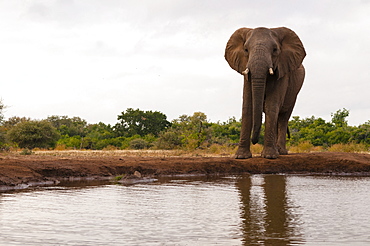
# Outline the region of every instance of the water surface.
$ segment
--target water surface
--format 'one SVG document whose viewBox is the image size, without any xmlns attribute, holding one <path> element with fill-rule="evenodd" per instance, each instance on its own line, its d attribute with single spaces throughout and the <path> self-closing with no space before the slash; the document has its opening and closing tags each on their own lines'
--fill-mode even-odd
<svg viewBox="0 0 370 246">
<path fill-rule="evenodd" d="M 200 177 L 171 179 L 165 178 L 153 183 L 126 186 L 113 184 L 71 183 L 28 191 L 0 193 L 0 245 L 300 245 L 370 245 L 370 211 L 368 207 L 370 200 L 369 194 L 370 178 L 293 176 L 279 175 L 250 175 L 252 176 L 215 178 Z"/>
</svg>

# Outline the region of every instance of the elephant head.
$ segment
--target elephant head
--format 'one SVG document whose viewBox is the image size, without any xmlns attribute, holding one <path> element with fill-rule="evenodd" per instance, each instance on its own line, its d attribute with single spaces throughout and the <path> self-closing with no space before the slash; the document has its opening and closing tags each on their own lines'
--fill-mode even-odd
<svg viewBox="0 0 370 246">
<path fill-rule="evenodd" d="M 244 75 L 246 81 L 250 81 L 252 88 L 252 101 L 253 119 L 252 142 L 254 144 L 258 142 L 259 135 L 262 122 L 262 116 L 266 82 L 274 76 L 274 79 L 278 81 L 286 76 L 292 71 L 296 70 L 301 64 L 306 54 L 303 46 L 298 36 L 291 30 L 284 27 L 278 28 L 257 28 L 253 29 L 247 28 L 241 28 L 234 32 L 228 41 L 225 52 L 225 57 L 229 65 L 240 74 Z"/>
</svg>

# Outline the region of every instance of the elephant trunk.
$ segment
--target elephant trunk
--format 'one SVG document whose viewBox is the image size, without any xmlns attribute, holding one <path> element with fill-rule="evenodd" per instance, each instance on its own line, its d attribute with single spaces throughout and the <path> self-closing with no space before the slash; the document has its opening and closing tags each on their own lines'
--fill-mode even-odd
<svg viewBox="0 0 370 246">
<path fill-rule="evenodd" d="M 268 51 L 265 46 L 261 45 L 257 45 L 254 50 L 250 51 L 250 58 L 246 70 L 241 73 L 245 75 L 248 74 L 248 76 L 251 80 L 252 98 L 252 113 L 253 111 L 252 120 L 252 135 L 251 140 L 254 145 L 258 142 L 262 123 L 262 116 L 265 96 L 265 92 L 267 76 L 271 76 L 274 75 L 272 59 L 269 55 Z"/>
<path fill-rule="evenodd" d="M 253 118 L 252 116 L 253 121 L 252 136 L 251 140 L 254 145 L 258 142 L 262 123 L 262 116 L 263 108 L 265 93 L 266 77 L 264 78 L 253 78 L 251 79 L 252 89 L 252 104 Z"/>
</svg>

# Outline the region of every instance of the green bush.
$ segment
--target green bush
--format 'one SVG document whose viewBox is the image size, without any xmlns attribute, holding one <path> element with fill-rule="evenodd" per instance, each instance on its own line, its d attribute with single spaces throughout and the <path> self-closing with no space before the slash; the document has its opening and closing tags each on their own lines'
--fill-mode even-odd
<svg viewBox="0 0 370 246">
<path fill-rule="evenodd" d="M 34 120 L 28 121 L 20 122 L 14 126 L 7 132 L 7 136 L 10 141 L 17 144 L 21 148 L 25 148 L 32 149 L 37 147 L 40 148 L 54 148 L 60 136 L 56 129 L 51 124 L 51 123 L 45 120 L 40 121 Z"/>
<path fill-rule="evenodd" d="M 182 143 L 181 138 L 177 133 L 168 131 L 169 132 L 162 132 L 159 137 L 156 143 L 155 142 L 155 147 L 158 149 L 176 149 L 180 147 Z"/>
<path fill-rule="evenodd" d="M 166 116 L 159 112 L 135 110 L 129 108 L 118 117 L 118 123 L 113 126 L 102 123 L 94 124 L 89 124 L 84 120 L 78 117 L 69 118 L 68 116 L 51 116 L 42 121 L 37 121 L 24 117 L 14 117 L 4 120 L 2 113 L 3 106 L 0 99 L 0 151 L 12 146 L 31 149 L 36 147 L 43 148 L 54 147 L 57 140 L 58 149 L 144 149 L 153 146 L 157 149 L 183 149 L 188 150 L 207 149 L 212 153 L 225 152 L 224 149 L 238 142 L 241 128 L 241 121 L 233 117 L 225 122 L 212 123 L 207 120 L 207 116 L 201 112 L 195 112 L 192 116 L 182 115 L 169 123 Z M 370 121 L 358 126 L 349 126 L 346 118 L 350 115 L 348 110 L 343 109 L 331 114 L 332 120 L 328 122 L 321 118 L 311 117 L 303 119 L 298 116 L 293 116 L 289 123 L 290 137 L 287 144 L 291 151 L 296 152 L 322 151 L 327 149 L 339 151 L 367 151 L 370 146 Z M 263 144 L 264 134 L 264 125 L 263 123 L 258 144 Z M 262 146 L 255 144 L 252 148 L 252 153 L 259 153 Z"/>
<path fill-rule="evenodd" d="M 135 139 L 134 139 L 130 141 L 130 148 L 133 149 L 144 149 L 148 148 L 148 142 L 143 139 L 139 138 Z"/>
<path fill-rule="evenodd" d="M 80 149 L 81 147 L 82 140 L 81 136 L 74 136 L 70 137 L 67 135 L 63 136 L 58 140 L 57 145 L 63 145 L 67 148 Z"/>
</svg>

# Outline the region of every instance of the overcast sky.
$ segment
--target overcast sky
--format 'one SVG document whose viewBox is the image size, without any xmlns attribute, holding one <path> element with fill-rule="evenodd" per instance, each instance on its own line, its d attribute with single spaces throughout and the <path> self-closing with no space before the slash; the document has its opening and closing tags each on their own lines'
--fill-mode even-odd
<svg viewBox="0 0 370 246">
<path fill-rule="evenodd" d="M 29 1 L 0 0 L 0 97 L 8 107 L 4 113 L 6 118 L 16 116 L 43 119 L 52 115 L 78 116 L 90 123 L 100 122 L 115 124 L 120 113 L 128 108 L 161 111 L 171 120 L 183 114 L 191 115 L 195 112 L 204 112 L 212 122 L 225 121 L 234 115 L 238 120 L 241 116 L 243 77 L 229 67 L 224 58 L 224 49 L 231 34 L 240 27 L 288 27 L 296 32 L 304 44 L 307 55 L 303 63 L 306 68 L 306 79 L 297 101 L 293 115 L 304 117 L 316 116 L 331 120 L 330 114 L 344 108 L 350 110 L 349 125 L 358 125 L 370 120 L 370 85 L 369 81 L 370 29 L 370 1 L 364 0 L 339 1 L 327 0 L 296 1 L 292 0 L 273 1 L 219 0 L 36 0 Z"/>
</svg>

